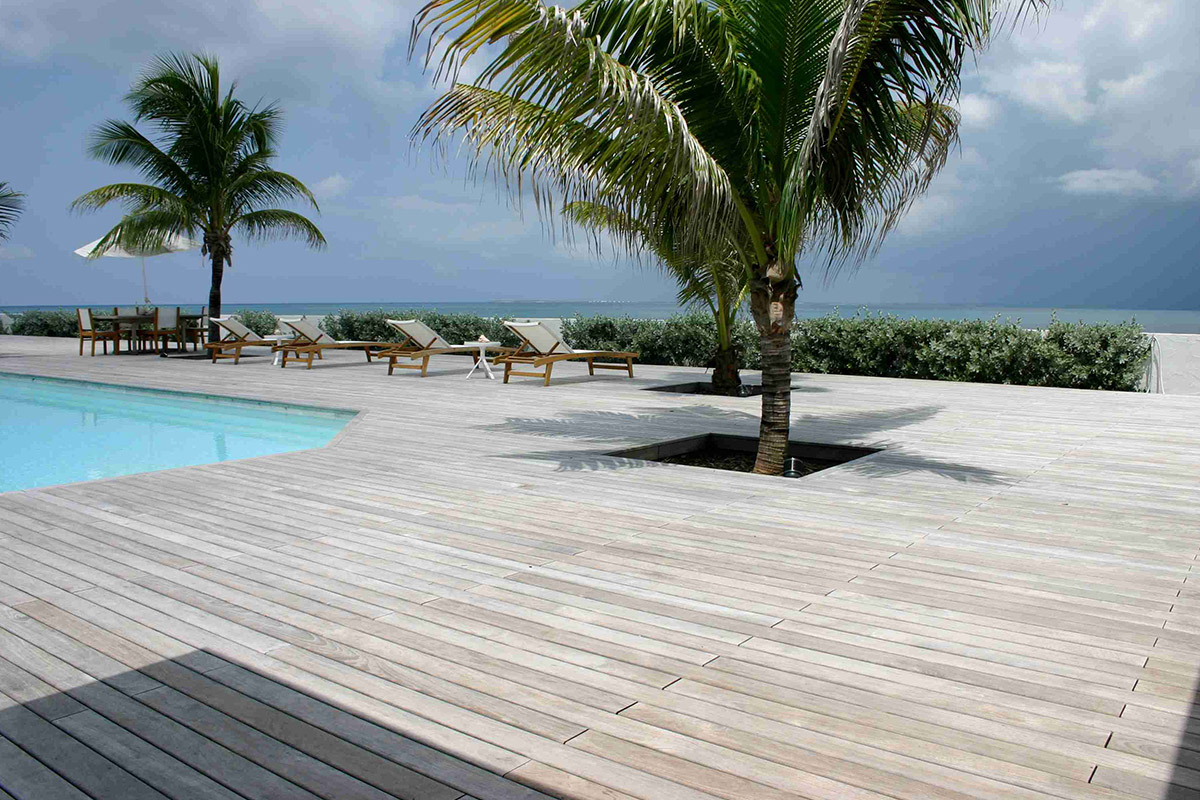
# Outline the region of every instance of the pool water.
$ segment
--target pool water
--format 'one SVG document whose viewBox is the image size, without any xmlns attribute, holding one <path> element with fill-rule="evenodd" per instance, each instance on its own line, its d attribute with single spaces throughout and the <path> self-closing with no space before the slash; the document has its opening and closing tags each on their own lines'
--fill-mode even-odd
<svg viewBox="0 0 1200 800">
<path fill-rule="evenodd" d="M 0 492 L 10 491 L 324 447 L 353 416 L 353 412 L 330 411 L 212 397 L 132 389 L 69 381 L 0 374 Z"/>
</svg>

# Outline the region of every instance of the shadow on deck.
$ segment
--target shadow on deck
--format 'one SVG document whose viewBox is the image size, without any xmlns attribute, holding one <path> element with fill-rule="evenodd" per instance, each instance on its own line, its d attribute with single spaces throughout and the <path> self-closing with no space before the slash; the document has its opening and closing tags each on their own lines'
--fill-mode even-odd
<svg viewBox="0 0 1200 800">
<path fill-rule="evenodd" d="M 528 759 L 397 708 L 380 699 L 307 674 L 305 680 L 321 688 L 323 697 L 202 649 L 122 673 L 109 658 L 75 643 L 81 664 L 74 665 L 7 634 L 0 665 L 0 797 L 27 800 L 92 797 L 97 800 L 287 798 L 339 800 L 446 800 L 500 798 L 507 800 L 549 800 L 547 795 L 501 775 L 528 763 Z M 17 618 L 71 649 L 70 639 L 19 614 Z M 472 761 L 448 752 L 459 747 Z"/>
<path fill-rule="evenodd" d="M 605 448 L 570 448 L 518 453 L 497 458 L 533 459 L 557 463 L 561 472 L 658 468 L 678 468 L 674 465 L 610 455 L 612 450 L 705 433 L 756 435 L 760 417 L 744 410 L 699 403 L 669 408 L 656 407 L 626 412 L 575 408 L 555 417 L 510 417 L 503 422 L 480 426 L 480 430 L 497 433 L 523 434 L 593 444 L 605 444 Z M 943 409 L 939 406 L 910 407 L 829 414 L 805 414 L 792 418 L 792 439 L 814 442 L 878 447 L 884 451 L 834 468 L 876 478 L 894 477 L 919 470 L 958 481 L 1001 485 L 1014 483 L 1013 477 L 978 465 L 961 464 L 924 455 L 880 437 L 882 433 L 930 421 Z"/>
</svg>

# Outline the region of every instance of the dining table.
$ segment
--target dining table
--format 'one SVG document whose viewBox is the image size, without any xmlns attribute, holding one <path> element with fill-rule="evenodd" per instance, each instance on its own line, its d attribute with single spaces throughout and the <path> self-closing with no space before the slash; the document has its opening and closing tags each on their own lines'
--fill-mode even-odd
<svg viewBox="0 0 1200 800">
<path fill-rule="evenodd" d="M 94 323 L 108 323 L 117 328 L 123 325 L 138 327 L 142 325 L 152 325 L 155 320 L 154 314 L 94 314 L 90 317 Z M 180 313 L 178 317 L 180 334 L 178 341 L 182 348 L 183 340 L 182 331 L 188 322 L 200 323 L 205 319 L 205 315 L 199 314 L 188 314 Z M 113 355 L 120 354 L 120 337 L 115 337 Z"/>
</svg>

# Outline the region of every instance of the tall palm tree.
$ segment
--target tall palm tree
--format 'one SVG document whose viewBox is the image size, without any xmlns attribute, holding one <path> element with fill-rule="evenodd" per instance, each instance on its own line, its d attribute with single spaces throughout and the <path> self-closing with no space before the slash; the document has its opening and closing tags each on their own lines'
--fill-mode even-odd
<svg viewBox="0 0 1200 800">
<path fill-rule="evenodd" d="M 734 337 L 737 316 L 748 290 L 747 274 L 732 245 L 709 247 L 700 255 L 677 245 L 677 238 L 670 229 L 662 228 L 651 222 L 630 220 L 614 208 L 596 203 L 578 201 L 568 205 L 563 212 L 571 223 L 597 233 L 605 231 L 619 235 L 637 229 L 640 247 L 649 251 L 663 270 L 675 280 L 679 288 L 677 299 L 681 305 L 706 308 L 714 319 L 715 331 L 712 381 L 713 391 L 722 394 L 737 394 L 741 386 L 739 371 L 739 353 Z"/>
<path fill-rule="evenodd" d="M 460 136 L 480 175 L 493 174 L 516 194 L 529 189 L 541 210 L 558 207 L 551 199 L 603 203 L 635 221 L 650 213 L 677 233 L 679 247 L 702 253 L 708 241 L 738 242 L 738 257 L 749 275 L 750 306 L 761 340 L 764 391 L 756 472 L 779 473 L 786 453 L 790 413 L 790 333 L 800 281 L 797 264 L 806 255 L 830 274 L 871 254 L 944 163 L 957 138 L 957 116 L 949 106 L 958 91 L 962 61 L 970 51 L 986 45 L 1008 0 L 586 0 L 574 7 L 549 6 L 541 0 L 430 0 L 414 23 L 412 47 L 428 39 L 427 64 L 435 66 L 437 77 L 455 77 L 462 62 L 489 45 L 503 43 L 474 84 L 457 83 L 423 113 L 412 136 L 438 144 Z M 1018 13 L 1046 0 L 1013 0 Z M 636 228 L 624 232 L 629 247 L 638 247 Z"/>
<path fill-rule="evenodd" d="M 0 181 L 0 241 L 7 240 L 11 233 L 11 229 L 24 209 L 24 194 L 10 188 L 7 182 Z"/>
<path fill-rule="evenodd" d="M 116 244 L 126 249 L 152 249 L 174 234 L 202 237 L 202 253 L 211 260 L 212 273 L 208 307 L 211 317 L 221 315 L 221 287 L 225 266 L 232 266 L 232 232 L 236 230 L 252 240 L 297 236 L 316 249 L 325 246 L 325 239 L 314 223 L 295 211 L 262 207 L 267 204 L 299 199 L 318 209 L 312 193 L 295 177 L 272 169 L 281 126 L 281 112 L 274 104 L 253 108 L 235 97 L 236 81 L 223 91 L 218 62 L 208 55 L 165 55 L 152 61 L 125 98 L 135 114 L 132 122 L 108 120 L 96 128 L 89 149 L 91 155 L 110 164 L 135 167 L 150 183 L 118 183 L 95 189 L 74 200 L 72 209 L 97 210 L 116 200 L 124 203 L 128 214 L 103 237 L 95 252 L 100 255 Z M 135 126 L 146 122 L 154 132 L 147 136 Z"/>
</svg>

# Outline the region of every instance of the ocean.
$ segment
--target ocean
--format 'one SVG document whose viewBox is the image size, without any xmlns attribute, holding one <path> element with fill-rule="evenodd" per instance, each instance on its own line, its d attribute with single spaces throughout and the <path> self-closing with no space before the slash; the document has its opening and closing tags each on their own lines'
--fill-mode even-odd
<svg viewBox="0 0 1200 800">
<path fill-rule="evenodd" d="M 851 317 L 860 310 L 923 319 L 990 319 L 995 317 L 1016 321 L 1028 328 L 1044 328 L 1054 315 L 1064 322 L 1121 322 L 1133 320 L 1141 324 L 1146 331 L 1157 333 L 1200 333 L 1200 310 L 1178 310 L 1020 307 L 938 304 L 903 304 L 860 307 L 845 304 L 797 303 L 797 316 L 804 318 L 819 317 L 836 312 Z M 418 309 L 502 317 L 571 317 L 597 315 L 624 316 L 646 319 L 663 319 L 680 312 L 680 307 L 672 301 L 629 302 L 621 301 L 589 301 L 387 302 L 305 303 L 241 303 L 225 302 L 224 310 L 231 313 L 239 309 L 266 310 L 279 315 L 325 316 L 341 310 Z M 11 314 L 33 309 L 44 310 L 73 309 L 73 306 L 0 306 L 0 310 Z M 190 313 L 198 313 L 200 306 L 183 306 Z M 102 307 L 108 304 L 95 303 L 92 307 Z"/>
</svg>

